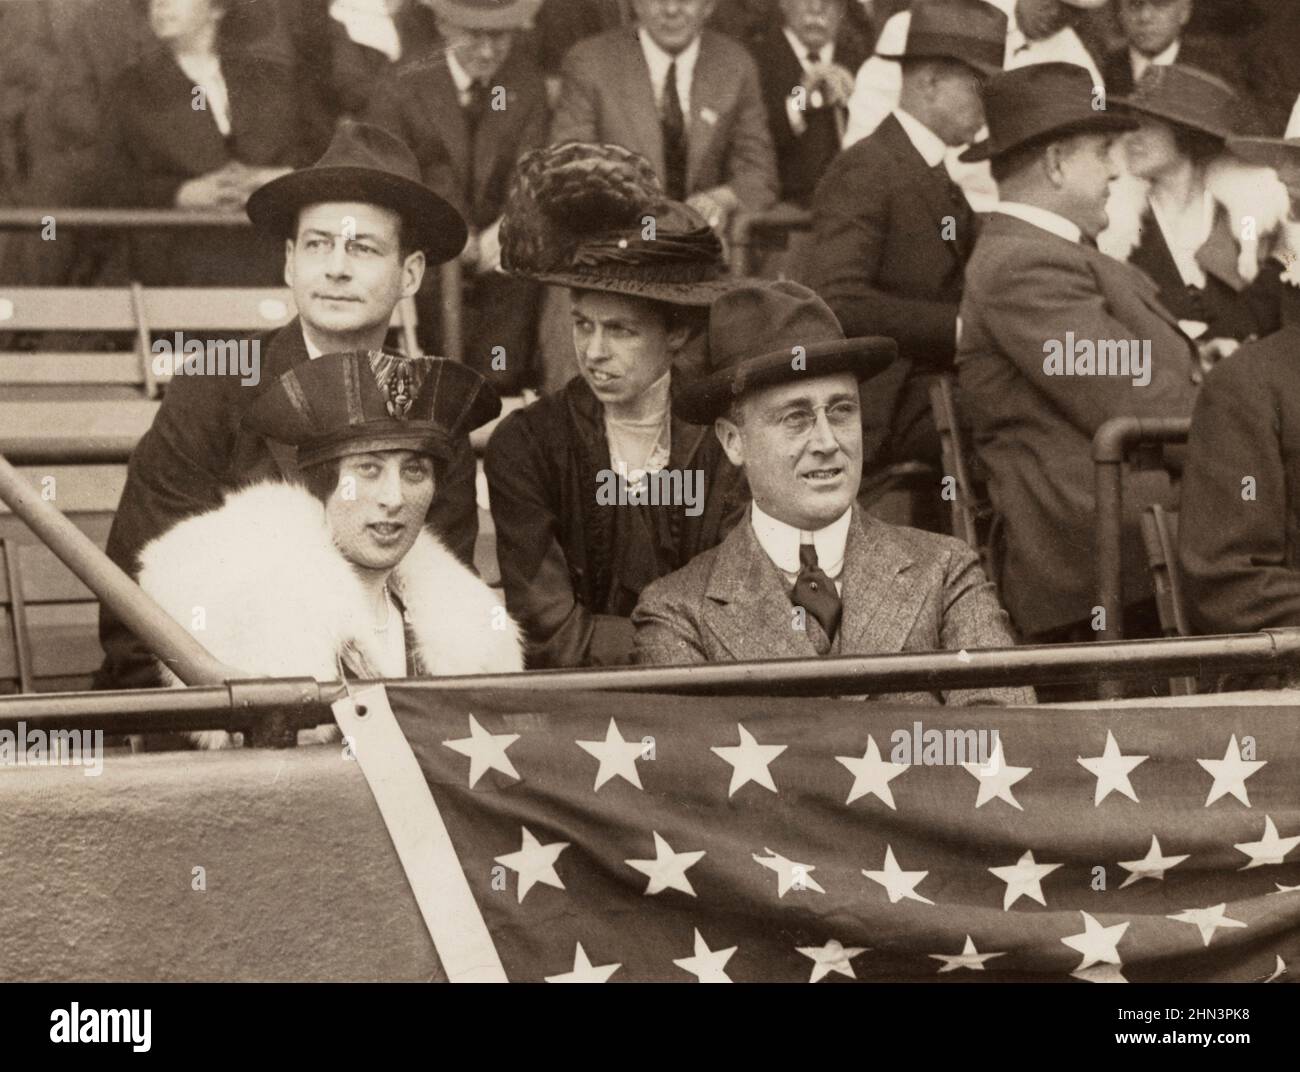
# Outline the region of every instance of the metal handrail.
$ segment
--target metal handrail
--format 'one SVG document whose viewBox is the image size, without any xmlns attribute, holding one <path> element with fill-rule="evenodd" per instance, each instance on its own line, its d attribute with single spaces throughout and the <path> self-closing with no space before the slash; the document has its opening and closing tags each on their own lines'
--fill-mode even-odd
<svg viewBox="0 0 1300 1072">
<path fill-rule="evenodd" d="M 775 229 L 787 231 L 804 231 L 812 228 L 812 215 L 809 210 L 789 203 L 782 203 L 766 211 L 738 214 L 734 219 L 730 228 L 731 268 L 733 276 L 743 277 L 751 274 L 753 233 L 761 229 Z"/>
<path fill-rule="evenodd" d="M 1246 635 L 1028 647 L 679 666 L 586 669 L 384 681 L 416 692 L 595 691 L 697 695 L 820 697 L 972 688 L 1092 682 L 1111 676 L 1126 680 L 1180 674 L 1221 673 L 1276 673 L 1300 667 L 1300 629 L 1281 629 Z M 253 732 L 255 740 L 282 742 L 295 731 L 331 719 L 326 707 L 345 692 L 341 682 L 318 682 L 309 678 L 231 681 L 219 686 L 110 692 L 43 694 L 0 697 L 0 729 L 14 729 L 20 721 L 31 730 L 97 729 L 116 734 L 222 729 Z M 275 732 L 266 732 L 264 721 L 275 723 Z"/>
</svg>

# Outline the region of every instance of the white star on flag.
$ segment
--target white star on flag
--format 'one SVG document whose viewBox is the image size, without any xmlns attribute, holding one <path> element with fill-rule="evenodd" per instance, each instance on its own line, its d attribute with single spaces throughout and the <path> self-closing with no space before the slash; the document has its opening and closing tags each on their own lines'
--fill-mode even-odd
<svg viewBox="0 0 1300 1072">
<path fill-rule="evenodd" d="M 1006 955 L 1004 952 L 979 953 L 970 935 L 967 935 L 962 953 L 957 955 L 932 954 L 928 956 L 932 959 L 940 960 L 944 962 L 943 966 L 939 969 L 939 974 L 957 970 L 963 968 L 979 971 L 985 971 L 984 962 L 990 959 Z"/>
<path fill-rule="evenodd" d="M 892 846 L 887 845 L 883 871 L 872 871 L 862 870 L 863 875 L 886 888 L 891 905 L 903 899 L 915 900 L 925 904 L 934 905 L 933 901 L 915 892 L 915 887 L 928 875 L 928 871 L 902 871 L 899 867 L 892 850 Z"/>
<path fill-rule="evenodd" d="M 777 789 L 767 765 L 787 749 L 785 745 L 760 745 L 743 725 L 738 723 L 740 744 L 735 746 L 716 746 L 709 749 L 733 767 L 728 796 L 731 796 L 748 782 L 752 781 L 776 794 Z"/>
<path fill-rule="evenodd" d="M 1206 808 L 1223 796 L 1231 794 L 1247 807 L 1251 807 L 1244 781 L 1258 771 L 1268 761 L 1247 761 L 1242 759 L 1235 733 L 1232 737 L 1222 760 L 1197 759 L 1197 763 L 1214 777 L 1205 804 Z"/>
<path fill-rule="evenodd" d="M 861 758 L 850 756 L 835 756 L 836 760 L 849 770 L 854 776 L 854 781 L 845 804 L 849 804 L 865 795 L 870 794 L 875 796 L 891 809 L 897 809 L 888 783 L 909 769 L 909 764 L 901 764 L 883 760 L 873 737 L 868 736 L 867 748 Z"/>
<path fill-rule="evenodd" d="M 975 808 L 979 808 L 992 799 L 1000 799 L 1019 810 L 1024 810 L 1012 793 L 1011 788 L 1031 772 L 1032 768 L 1008 766 L 1005 760 L 1002 743 L 1000 737 L 986 763 L 970 762 L 961 765 L 980 782 Z"/>
<path fill-rule="evenodd" d="M 668 889 L 674 889 L 692 896 L 697 896 L 684 872 L 705 856 L 705 850 L 677 853 L 657 831 L 653 831 L 656 859 L 628 859 L 624 863 L 648 876 L 649 881 L 644 894 L 653 895 Z"/>
<path fill-rule="evenodd" d="M 1165 872 L 1188 859 L 1190 854 L 1171 856 L 1164 856 L 1156 836 L 1152 834 L 1151 843 L 1144 859 L 1119 862 L 1119 866 L 1131 872 L 1119 888 L 1124 888 L 1145 878 L 1156 880 L 1163 880 Z"/>
<path fill-rule="evenodd" d="M 776 873 L 778 882 L 778 896 L 782 897 L 791 889 L 798 891 L 810 889 L 820 893 L 826 892 L 809 874 L 816 869 L 814 866 L 793 862 L 765 847 L 766 858 L 752 853 L 753 861 Z"/>
<path fill-rule="evenodd" d="M 728 983 L 732 982 L 723 969 L 737 949 L 735 946 L 715 951 L 710 950 L 698 929 L 694 929 L 694 955 L 686 958 L 674 959 L 673 963 L 689 973 L 696 975 L 698 981 L 704 983 Z"/>
<path fill-rule="evenodd" d="M 1076 970 L 1069 974 L 1074 977 L 1086 982 L 1103 984 L 1108 983 L 1127 983 L 1128 981 L 1123 975 L 1120 967 L 1109 964 L 1097 964 L 1090 967 Z"/>
<path fill-rule="evenodd" d="M 1116 947 L 1130 925 L 1129 921 L 1105 927 L 1086 911 L 1081 911 L 1085 928 L 1083 932 L 1062 938 L 1061 942 L 1081 953 L 1084 958 L 1072 974 L 1084 971 L 1097 964 L 1120 966 L 1122 962 Z"/>
<path fill-rule="evenodd" d="M 1027 897 L 1046 907 L 1045 897 L 1041 888 L 1041 880 L 1063 864 L 1040 864 L 1036 862 L 1032 850 L 1027 850 L 1015 865 L 987 868 L 990 872 L 1007 884 L 1004 894 L 1004 911 L 1007 911 L 1022 895 Z"/>
<path fill-rule="evenodd" d="M 565 888 L 554 867 L 555 861 L 563 850 L 570 845 L 566 841 L 542 845 L 526 827 L 522 827 L 522 848 L 518 851 L 493 858 L 496 862 L 518 873 L 518 902 L 522 901 L 534 884 L 541 883 L 560 889 Z"/>
<path fill-rule="evenodd" d="M 860 954 L 869 950 L 867 947 L 844 947 L 838 940 L 830 939 L 821 947 L 796 947 L 797 951 L 814 962 L 809 983 L 816 983 L 833 971 L 851 978 L 857 979 L 850 960 Z"/>
<path fill-rule="evenodd" d="M 469 718 L 470 737 L 444 741 L 442 745 L 470 758 L 469 787 L 474 788 L 478 780 L 489 770 L 496 770 L 518 780 L 519 776 L 506 752 L 509 746 L 519 739 L 520 734 L 489 734 L 471 714 Z"/>
<path fill-rule="evenodd" d="M 645 747 L 640 741 L 625 741 L 611 717 L 604 741 L 574 741 L 578 746 L 599 760 L 599 766 L 592 791 L 598 791 L 604 783 L 615 777 L 621 777 L 639 789 L 643 789 L 635 761 L 643 755 Z"/>
<path fill-rule="evenodd" d="M 1262 980 L 1264 982 L 1271 982 L 1287 972 L 1286 965 L 1280 955 L 1275 954 L 1275 967 L 1272 974 Z"/>
<path fill-rule="evenodd" d="M 577 943 L 575 951 L 573 971 L 544 978 L 547 983 L 605 983 L 621 966 L 620 962 L 597 966 L 592 965 L 581 943 Z"/>
<path fill-rule="evenodd" d="M 1234 844 L 1234 848 L 1252 858 L 1238 870 L 1245 870 L 1260 866 L 1282 864 L 1286 855 L 1300 842 L 1300 835 L 1286 838 L 1279 838 L 1275 825 L 1270 816 L 1265 816 L 1264 838 L 1260 841 Z"/>
<path fill-rule="evenodd" d="M 1225 916 L 1226 902 L 1210 907 L 1198 909 L 1189 909 L 1177 914 L 1172 914 L 1165 916 L 1170 920 L 1192 924 L 1199 929 L 1204 945 L 1208 946 L 1216 930 L 1220 928 L 1244 928 L 1248 924 Z"/>
<path fill-rule="evenodd" d="M 1279 894 L 1296 892 L 1300 892 L 1300 885 L 1294 886 L 1288 886 L 1275 882 L 1276 890 L 1271 892 L 1274 894 Z"/>
<path fill-rule="evenodd" d="M 1112 733 L 1108 728 L 1104 750 L 1101 756 L 1087 758 L 1078 756 L 1077 762 L 1099 779 L 1095 789 L 1094 806 L 1098 805 L 1112 792 L 1119 792 L 1133 801 L 1139 802 L 1129 779 L 1130 772 L 1147 759 L 1146 755 L 1123 755 Z"/>
</svg>

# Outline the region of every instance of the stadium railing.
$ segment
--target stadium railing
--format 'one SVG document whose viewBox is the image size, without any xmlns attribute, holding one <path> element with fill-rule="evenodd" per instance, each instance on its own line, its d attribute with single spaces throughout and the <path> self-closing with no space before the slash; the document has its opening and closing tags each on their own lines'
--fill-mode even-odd
<svg viewBox="0 0 1300 1072">
<path fill-rule="evenodd" d="M 790 235 L 811 230 L 812 216 L 809 210 L 787 203 L 782 203 L 769 210 L 755 213 L 740 213 L 733 220 L 729 235 L 731 272 L 736 277 L 755 275 L 758 271 L 757 256 L 759 243 L 764 240 L 781 239 L 774 246 L 788 243 Z"/>
</svg>

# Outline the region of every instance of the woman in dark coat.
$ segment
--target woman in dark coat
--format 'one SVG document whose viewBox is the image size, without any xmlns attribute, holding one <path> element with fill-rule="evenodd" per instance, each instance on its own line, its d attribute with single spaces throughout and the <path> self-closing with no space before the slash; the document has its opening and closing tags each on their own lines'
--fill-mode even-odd
<svg viewBox="0 0 1300 1072">
<path fill-rule="evenodd" d="M 527 633 L 532 668 L 630 663 L 633 641 L 630 615 L 643 588 L 718 543 L 742 515 L 749 496 L 742 474 L 728 462 L 712 431 L 672 418 L 669 397 L 689 345 L 697 343 L 707 306 L 726 284 L 720 244 L 702 217 L 682 204 L 666 201 L 648 160 L 618 147 L 569 143 L 525 155 L 502 222 L 502 265 L 510 272 L 569 289 L 579 373 L 561 390 L 504 419 L 489 442 L 485 463 L 507 609 Z"/>
</svg>

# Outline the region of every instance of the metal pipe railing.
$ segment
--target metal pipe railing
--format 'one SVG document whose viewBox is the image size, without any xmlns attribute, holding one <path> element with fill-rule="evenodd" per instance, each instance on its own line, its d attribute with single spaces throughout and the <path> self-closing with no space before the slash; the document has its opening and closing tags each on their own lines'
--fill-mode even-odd
<svg viewBox="0 0 1300 1072">
<path fill-rule="evenodd" d="M 1123 635 L 1123 587 L 1122 564 L 1123 527 L 1123 466 L 1137 447 L 1144 444 L 1184 443 L 1189 437 L 1190 418 L 1152 418 L 1118 417 L 1104 423 L 1094 437 L 1092 451 L 1095 468 L 1096 525 L 1095 546 L 1098 583 L 1097 603 L 1104 611 L 1103 627 L 1098 633 L 1098 641 L 1120 640 Z"/>
<path fill-rule="evenodd" d="M 420 692 L 469 691 L 608 691 L 688 695 L 835 696 L 999 686 L 1096 682 L 1112 676 L 1126 680 L 1183 674 L 1228 673 L 1275 674 L 1300 667 L 1300 629 L 1280 629 L 1245 635 L 1030 647 L 681 666 L 562 670 L 384 682 Z M 21 720 L 31 729 L 98 729 L 117 734 L 213 729 L 256 731 L 262 719 L 277 719 L 279 736 L 329 720 L 328 705 L 344 693 L 342 682 L 319 683 L 311 679 L 235 680 L 219 687 L 119 692 L 47 694 L 0 697 L 0 728 L 13 728 Z"/>
<path fill-rule="evenodd" d="M 52 436 L 32 436 L 14 437 L 0 433 L 0 454 L 13 465 L 114 465 L 127 463 L 137 441 L 137 436 L 116 434 L 89 439 L 71 434 Z"/>
</svg>

